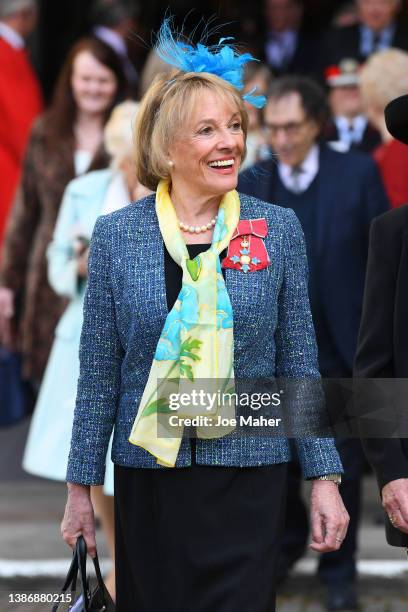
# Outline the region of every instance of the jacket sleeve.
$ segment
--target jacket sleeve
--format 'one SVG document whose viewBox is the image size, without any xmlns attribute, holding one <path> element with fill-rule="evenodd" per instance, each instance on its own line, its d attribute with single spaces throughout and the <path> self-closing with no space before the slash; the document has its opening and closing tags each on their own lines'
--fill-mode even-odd
<svg viewBox="0 0 408 612">
<path fill-rule="evenodd" d="M 319 431 L 319 423 L 325 424 L 324 405 L 318 367 L 317 348 L 308 295 L 308 275 L 306 249 L 302 230 L 299 221 L 292 210 L 285 210 L 286 220 L 283 236 L 283 280 L 278 299 L 278 325 L 275 335 L 277 355 L 277 376 L 286 379 L 292 379 L 298 398 L 292 399 L 295 404 L 288 409 L 295 412 L 289 416 L 289 424 L 293 419 L 297 422 L 296 430 L 302 429 L 302 435 L 295 439 L 296 446 L 304 478 L 311 478 L 332 473 L 343 473 L 343 468 L 333 438 L 325 437 L 318 437 L 312 433 L 308 435 L 310 431 Z M 299 422 L 305 426 L 299 426 Z"/>
<path fill-rule="evenodd" d="M 394 334 L 393 323 L 398 261 L 393 261 L 392 254 L 394 245 L 389 243 L 402 239 L 392 234 L 388 235 L 384 230 L 384 225 L 380 219 L 372 221 L 367 271 L 362 315 L 357 352 L 354 367 L 355 379 L 394 378 L 393 351 L 393 340 Z M 367 413 L 372 413 L 375 421 L 376 411 L 372 396 L 368 401 L 364 400 L 370 383 L 355 380 L 355 393 L 363 393 L 356 405 L 359 409 L 358 416 L 364 418 L 364 430 L 361 429 L 362 441 L 365 453 L 375 472 L 380 490 L 390 481 L 408 477 L 408 460 L 402 448 L 400 439 L 393 437 L 385 438 L 363 436 L 369 422 Z M 377 393 L 374 400 L 382 402 Z M 387 409 L 385 405 L 380 405 L 381 410 Z M 384 422 L 380 427 L 384 427 L 388 424 Z M 389 406 L 389 410 L 393 411 L 393 406 Z M 378 423 L 376 427 L 378 435 Z"/>
<path fill-rule="evenodd" d="M 67 482 L 94 485 L 104 484 L 106 454 L 110 437 L 114 424 L 120 392 L 123 351 L 116 325 L 114 301 L 110 284 L 109 227 L 109 219 L 101 216 L 96 223 L 91 241 L 88 269 L 88 283 L 84 305 L 84 319 L 80 344 L 80 371 L 67 475 Z"/>
<path fill-rule="evenodd" d="M 52 241 L 47 249 L 48 267 L 48 279 L 51 286 L 56 293 L 72 299 L 76 296 L 80 287 L 80 282 L 77 271 L 77 260 L 74 253 L 72 231 L 76 221 L 74 208 L 75 198 L 70 183 L 65 190 Z"/>
</svg>

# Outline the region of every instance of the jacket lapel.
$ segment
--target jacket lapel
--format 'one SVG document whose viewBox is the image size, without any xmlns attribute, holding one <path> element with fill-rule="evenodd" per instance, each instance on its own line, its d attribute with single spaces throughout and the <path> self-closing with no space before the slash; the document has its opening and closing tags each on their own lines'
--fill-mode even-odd
<svg viewBox="0 0 408 612">
<path fill-rule="evenodd" d="M 152 318 L 156 322 L 158 339 L 168 313 L 166 293 L 164 258 L 164 246 L 155 210 L 155 196 L 153 195 L 148 197 L 143 213 L 139 218 L 138 231 L 142 241 L 142 245 L 138 255 L 138 259 L 140 272 L 143 278 L 143 287 L 152 289 L 150 294 L 144 297 L 148 302 Z"/>
</svg>

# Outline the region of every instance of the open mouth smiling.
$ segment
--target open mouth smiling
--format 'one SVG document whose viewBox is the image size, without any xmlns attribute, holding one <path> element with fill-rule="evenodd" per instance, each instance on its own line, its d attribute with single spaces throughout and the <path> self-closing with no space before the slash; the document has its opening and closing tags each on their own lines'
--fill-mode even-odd
<svg viewBox="0 0 408 612">
<path fill-rule="evenodd" d="M 219 169 L 217 168 L 226 169 L 231 169 L 234 167 L 235 163 L 235 159 L 233 158 L 228 158 L 226 159 L 210 161 L 207 165 L 211 168 L 212 168 Z"/>
</svg>

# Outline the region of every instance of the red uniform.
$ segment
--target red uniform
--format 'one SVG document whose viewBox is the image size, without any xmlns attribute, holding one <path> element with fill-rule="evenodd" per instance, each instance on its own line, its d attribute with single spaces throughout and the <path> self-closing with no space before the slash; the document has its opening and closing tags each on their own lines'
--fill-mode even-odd
<svg viewBox="0 0 408 612">
<path fill-rule="evenodd" d="M 379 167 L 387 194 L 392 207 L 393 208 L 408 204 L 408 145 L 402 143 L 396 140 L 392 140 L 376 148 L 374 152 L 374 157 Z"/>
<path fill-rule="evenodd" d="M 0 246 L 2 242 L 7 216 L 12 203 L 15 190 L 19 179 L 21 164 L 33 120 L 42 111 L 43 105 L 40 88 L 26 53 L 25 49 L 16 49 L 0 36 Z"/>
</svg>

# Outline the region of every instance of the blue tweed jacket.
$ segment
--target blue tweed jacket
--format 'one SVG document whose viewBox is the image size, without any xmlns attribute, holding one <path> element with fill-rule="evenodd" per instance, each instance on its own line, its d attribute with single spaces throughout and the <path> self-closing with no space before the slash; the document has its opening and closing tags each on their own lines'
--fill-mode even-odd
<svg viewBox="0 0 408 612">
<path fill-rule="evenodd" d="M 163 244 L 155 211 L 154 194 L 107 216 L 99 217 L 92 238 L 89 262 L 89 279 L 84 308 L 84 319 L 80 350 L 80 374 L 67 477 L 68 482 L 97 485 L 104 482 L 105 458 L 111 433 L 114 426 L 112 461 L 120 466 L 156 468 L 156 459 L 145 450 L 129 443 L 128 438 L 148 376 L 156 346 L 167 315 Z M 241 195 L 241 219 L 266 217 L 269 230 L 265 242 L 271 261 L 269 268 L 252 273 L 226 269 L 226 283 L 234 314 L 234 369 L 236 378 L 245 379 L 280 376 L 293 377 L 318 377 L 317 352 L 307 293 L 307 263 L 302 230 L 294 212 L 245 195 Z M 199 464 L 230 466 L 256 466 L 287 462 L 292 458 L 287 438 L 275 437 L 244 436 L 233 433 L 225 437 L 212 440 L 196 440 L 196 457 Z M 296 445 L 305 478 L 343 471 L 332 438 L 297 438 Z M 191 462 L 190 444 L 188 439 L 182 441 L 176 467 L 188 466 Z"/>
</svg>

